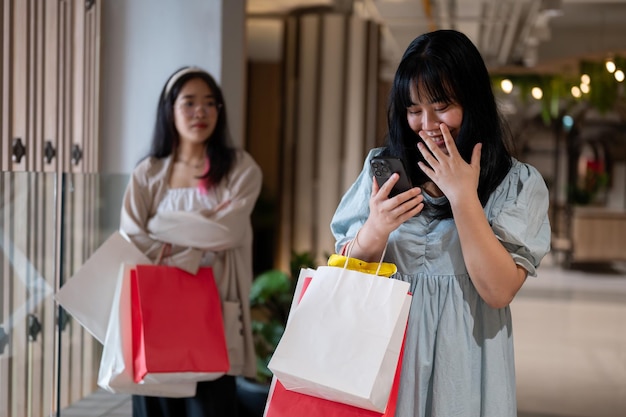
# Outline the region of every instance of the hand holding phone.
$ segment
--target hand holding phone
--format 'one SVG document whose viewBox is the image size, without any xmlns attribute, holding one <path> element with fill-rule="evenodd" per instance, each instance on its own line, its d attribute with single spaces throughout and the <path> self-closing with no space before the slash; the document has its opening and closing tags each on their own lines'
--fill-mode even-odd
<svg viewBox="0 0 626 417">
<path fill-rule="evenodd" d="M 393 173 L 397 173 L 400 177 L 389 194 L 389 198 L 413 188 L 411 181 L 406 171 L 403 163 L 401 159 L 394 157 L 380 156 L 378 157 L 374 157 L 370 162 L 372 172 L 375 177 L 379 187 L 381 187 L 389 178 Z"/>
</svg>

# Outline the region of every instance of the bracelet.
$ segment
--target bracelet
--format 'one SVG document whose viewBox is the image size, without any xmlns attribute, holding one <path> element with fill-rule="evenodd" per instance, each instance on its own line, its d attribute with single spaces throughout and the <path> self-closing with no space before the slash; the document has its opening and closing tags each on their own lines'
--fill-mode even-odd
<svg viewBox="0 0 626 417">
<path fill-rule="evenodd" d="M 358 241 L 358 236 L 361 229 L 359 228 L 356 233 L 354 238 L 346 245 L 345 249 L 347 250 L 347 254 L 346 255 L 347 257 L 351 257 L 350 256 L 355 244 L 359 245 L 360 247 L 360 243 Z"/>
</svg>

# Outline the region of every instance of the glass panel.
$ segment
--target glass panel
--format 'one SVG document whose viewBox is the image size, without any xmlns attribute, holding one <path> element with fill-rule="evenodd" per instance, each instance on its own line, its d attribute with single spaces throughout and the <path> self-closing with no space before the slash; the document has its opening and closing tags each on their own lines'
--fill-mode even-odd
<svg viewBox="0 0 626 417">
<path fill-rule="evenodd" d="M 102 346 L 70 315 L 63 313 L 54 300 L 55 291 L 75 273 L 102 242 L 118 228 L 122 195 L 128 181 L 128 175 L 65 174 L 61 177 L 54 173 L 7 173 L 0 173 L 0 417 L 34 417 L 76 415 L 78 407 L 82 416 L 103 415 L 103 411 L 125 402 L 130 404 L 128 397 L 99 392 L 97 388 L 97 375 Z M 97 403 L 85 407 L 85 401 L 92 399 L 94 394 L 98 397 Z"/>
<path fill-rule="evenodd" d="M 53 297 L 55 287 L 56 249 L 55 235 L 56 215 L 55 192 L 56 186 L 55 173 L 10 173 L 0 173 L 0 415 L 13 417 L 50 415 L 54 394 L 55 366 L 55 320 L 56 312 Z"/>
<path fill-rule="evenodd" d="M 97 248 L 113 233 L 118 230 L 122 197 L 129 179 L 128 175 L 118 174 L 64 174 L 62 179 L 61 254 L 61 285 L 70 280 Z M 127 400 L 127 396 L 119 397 L 100 391 L 97 386 L 97 378 L 102 349 L 102 345 L 70 315 L 66 315 L 67 319 L 59 334 L 60 351 L 59 358 L 59 386 L 61 415 L 74 415 L 78 408 L 87 417 L 92 409 L 95 416 L 105 415 L 104 411 L 111 408 L 114 402 Z M 116 277 L 102 277 L 103 280 L 115 280 Z M 99 400 L 93 403 L 94 394 Z"/>
</svg>

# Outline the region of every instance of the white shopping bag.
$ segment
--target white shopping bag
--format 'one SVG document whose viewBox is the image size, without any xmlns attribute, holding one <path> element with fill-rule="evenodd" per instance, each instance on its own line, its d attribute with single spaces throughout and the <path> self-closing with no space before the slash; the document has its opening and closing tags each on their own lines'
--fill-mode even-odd
<svg viewBox="0 0 626 417">
<path fill-rule="evenodd" d="M 55 296 L 56 301 L 66 310 L 90 333 L 100 342 L 104 343 L 115 292 L 118 275 L 122 264 L 148 264 L 152 263 L 141 251 L 119 233 L 115 232 L 108 238 L 60 289 Z"/>
<path fill-rule="evenodd" d="M 323 266 L 317 269 L 302 299 L 292 310 L 285 331 L 269 364 L 269 368 L 286 389 L 378 412 L 384 412 L 389 398 L 402 345 L 410 306 L 409 283 L 336 267 Z"/>
<path fill-rule="evenodd" d="M 130 270 L 134 265 L 125 264 L 119 268 L 116 288 L 105 338 L 103 351 L 98 376 L 98 385 L 109 392 L 151 396 L 174 397 L 191 397 L 195 395 L 196 389 L 196 382 L 174 383 L 135 383 L 133 375 L 133 365 L 132 342 Z"/>
</svg>

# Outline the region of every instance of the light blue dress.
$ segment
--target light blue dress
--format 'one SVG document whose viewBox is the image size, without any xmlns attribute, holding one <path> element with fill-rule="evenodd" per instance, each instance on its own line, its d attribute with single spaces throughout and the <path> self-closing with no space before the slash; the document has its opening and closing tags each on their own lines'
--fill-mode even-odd
<svg viewBox="0 0 626 417">
<path fill-rule="evenodd" d="M 423 212 L 402 225 L 390 235 L 385 260 L 396 264 L 399 270 L 394 278 L 409 282 L 413 296 L 408 325 L 396 417 L 512 417 L 517 416 L 512 324 L 510 308 L 493 309 L 482 300 L 472 283 L 464 262 L 458 234 L 453 219 L 437 220 Z M 540 173 L 533 167 L 515 160 L 511 170 L 490 197 L 484 210 L 493 231 L 517 263 L 526 269 L 531 276 L 536 276 L 536 268 L 549 249 L 550 229 L 548 218 L 548 190 Z M 369 159 L 380 150 L 371 150 L 360 175 L 341 200 L 331 224 L 338 252 L 353 237 L 368 217 L 372 180 Z M 434 199 L 424 193 L 427 200 L 441 202 L 445 197 Z"/>
</svg>

